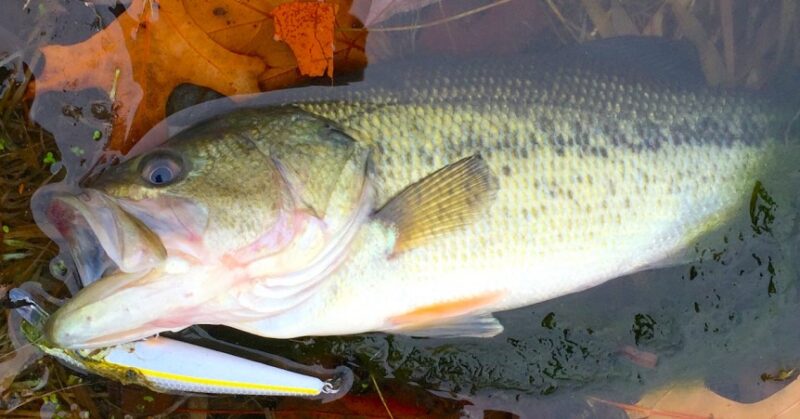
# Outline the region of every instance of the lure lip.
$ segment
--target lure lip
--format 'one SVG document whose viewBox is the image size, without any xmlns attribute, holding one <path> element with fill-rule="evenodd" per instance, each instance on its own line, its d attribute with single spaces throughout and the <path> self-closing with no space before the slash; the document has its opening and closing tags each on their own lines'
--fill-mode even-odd
<svg viewBox="0 0 800 419">
<path fill-rule="evenodd" d="M 34 326 L 41 326 L 46 322 L 49 315 L 35 302 L 29 293 L 19 288 L 14 288 L 8 291 L 8 299 L 14 307 L 12 307 L 25 321 Z"/>
</svg>

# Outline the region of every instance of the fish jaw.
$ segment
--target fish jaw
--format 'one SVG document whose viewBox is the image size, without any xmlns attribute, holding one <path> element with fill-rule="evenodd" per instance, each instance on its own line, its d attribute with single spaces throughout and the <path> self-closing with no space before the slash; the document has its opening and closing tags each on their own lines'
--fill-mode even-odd
<svg viewBox="0 0 800 419">
<path fill-rule="evenodd" d="M 55 346 L 71 349 L 98 348 L 137 340 L 165 331 L 175 331 L 206 320 L 212 313 L 219 312 L 212 301 L 242 277 L 236 272 L 224 272 L 223 267 L 190 265 L 187 261 L 171 257 L 163 265 L 146 272 L 128 273 L 118 272 L 92 284 L 84 289 L 52 315 L 45 326 L 45 336 Z"/>
</svg>

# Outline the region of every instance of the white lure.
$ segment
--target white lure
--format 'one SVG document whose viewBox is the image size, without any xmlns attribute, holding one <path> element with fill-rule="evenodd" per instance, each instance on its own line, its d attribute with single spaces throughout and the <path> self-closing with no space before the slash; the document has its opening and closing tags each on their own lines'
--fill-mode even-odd
<svg viewBox="0 0 800 419">
<path fill-rule="evenodd" d="M 335 379 L 324 381 L 319 378 L 282 369 L 200 346 L 164 337 L 157 337 L 100 349 L 88 350 L 70 350 L 51 346 L 43 338 L 41 328 L 48 315 L 41 307 L 36 304 L 28 293 L 20 289 L 14 289 L 9 292 L 10 299 L 23 305 L 15 310 L 23 319 L 22 332 L 31 343 L 68 366 L 83 371 L 119 381 L 125 384 L 138 384 L 159 392 L 173 393 L 177 392 L 312 397 L 338 393 L 341 389 L 334 385 Z"/>
</svg>

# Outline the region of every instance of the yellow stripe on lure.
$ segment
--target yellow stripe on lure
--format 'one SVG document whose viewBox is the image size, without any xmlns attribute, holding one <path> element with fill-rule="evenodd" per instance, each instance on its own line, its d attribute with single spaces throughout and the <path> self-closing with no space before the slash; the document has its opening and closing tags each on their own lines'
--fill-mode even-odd
<svg viewBox="0 0 800 419">
<path fill-rule="evenodd" d="M 338 392 L 332 381 L 323 381 L 316 377 L 307 376 L 199 346 L 163 337 L 158 337 L 100 349 L 88 350 L 69 350 L 52 346 L 44 338 L 41 328 L 49 315 L 24 291 L 15 288 L 9 294 L 12 301 L 24 301 L 29 303 L 16 309 L 23 319 L 21 328 L 26 338 L 45 353 L 54 357 L 70 367 L 118 381 L 125 384 L 137 384 L 158 392 L 184 392 L 226 394 L 306 396 L 316 396 Z"/>
</svg>

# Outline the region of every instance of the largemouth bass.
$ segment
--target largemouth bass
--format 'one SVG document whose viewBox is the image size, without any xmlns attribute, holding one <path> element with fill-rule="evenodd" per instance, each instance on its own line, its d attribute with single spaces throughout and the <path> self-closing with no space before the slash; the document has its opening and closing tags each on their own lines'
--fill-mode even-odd
<svg viewBox="0 0 800 419">
<path fill-rule="evenodd" d="M 73 220 L 94 232 L 116 267 L 61 308 L 46 325 L 48 339 L 66 348 L 96 347 L 125 342 L 195 324 L 223 324 L 259 335 L 277 338 L 381 331 L 427 336 L 495 336 L 503 327 L 491 314 L 572 293 L 623 275 L 680 262 L 684 251 L 707 232 L 717 229 L 744 207 L 756 183 L 796 173 L 798 134 L 792 123 L 797 109 L 750 94 L 723 92 L 700 86 L 686 87 L 639 69 L 605 72 L 611 60 L 604 56 L 589 60 L 595 68 L 525 57 L 506 61 L 392 67 L 384 70 L 382 83 L 363 82 L 335 88 L 315 87 L 273 94 L 258 107 L 241 109 L 210 119 L 87 181 L 84 195 L 55 197 L 49 209 L 50 219 L 67 233 Z"/>
</svg>

